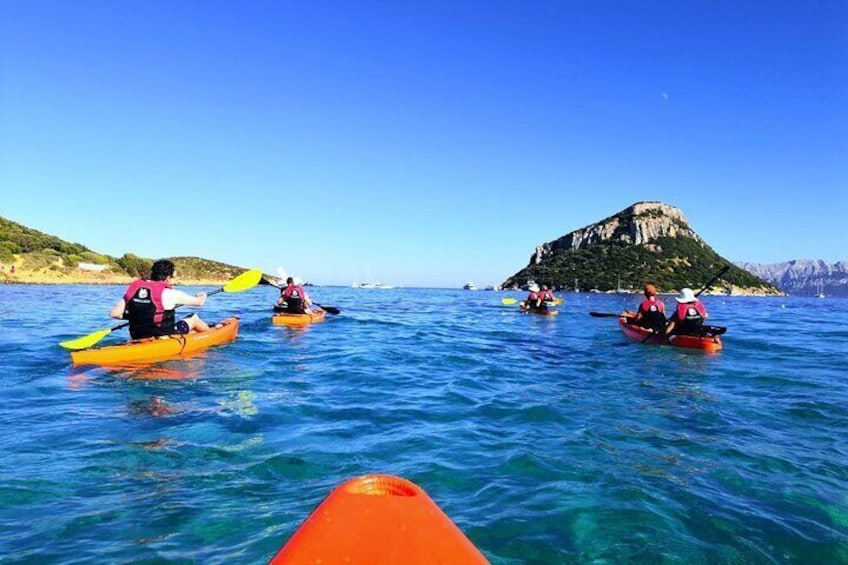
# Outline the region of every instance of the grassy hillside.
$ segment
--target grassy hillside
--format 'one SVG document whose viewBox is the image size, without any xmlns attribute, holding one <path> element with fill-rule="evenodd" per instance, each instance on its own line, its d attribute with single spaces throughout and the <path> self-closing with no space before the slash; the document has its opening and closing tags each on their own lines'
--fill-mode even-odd
<svg viewBox="0 0 848 565">
<path fill-rule="evenodd" d="M 124 283 L 140 276 L 147 276 L 154 259 L 141 257 L 128 253 L 118 258 L 95 252 L 81 244 L 68 242 L 56 237 L 27 227 L 7 219 L 0 217 L 0 263 L 3 267 L 2 275 L 6 282 L 57 283 Z M 198 257 L 171 257 L 176 267 L 177 280 L 182 283 L 199 283 L 224 282 L 247 270 L 240 267 Z M 16 273 L 10 273 L 13 265 Z"/>
</svg>

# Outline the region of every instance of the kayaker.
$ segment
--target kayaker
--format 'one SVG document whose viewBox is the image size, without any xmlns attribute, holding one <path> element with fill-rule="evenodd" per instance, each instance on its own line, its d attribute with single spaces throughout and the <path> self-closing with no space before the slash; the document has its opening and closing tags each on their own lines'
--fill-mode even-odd
<svg viewBox="0 0 848 565">
<path fill-rule="evenodd" d="M 543 305 L 551 305 L 555 304 L 556 299 L 553 293 L 548 286 L 543 284 L 540 290 L 539 296 Z"/>
<path fill-rule="evenodd" d="M 311 313 L 312 301 L 302 286 L 296 282 L 293 277 L 288 277 L 286 281 L 287 285 L 281 292 L 281 296 L 278 299 L 275 307 L 275 311 L 283 311 L 293 313 Z"/>
<path fill-rule="evenodd" d="M 683 288 L 680 295 L 674 298 L 678 303 L 676 308 L 672 315 L 669 319 L 665 329 L 665 335 L 678 334 L 697 335 L 700 328 L 709 315 L 703 305 L 697 298 L 691 288 Z"/>
<path fill-rule="evenodd" d="M 542 307 L 543 303 L 541 296 L 540 288 L 537 284 L 534 283 L 528 286 L 529 295 L 524 302 L 525 309 L 538 309 Z"/>
<path fill-rule="evenodd" d="M 664 303 L 657 296 L 656 284 L 648 283 L 644 285 L 643 293 L 645 298 L 640 305 L 636 313 L 627 311 L 623 314 L 631 324 L 651 329 L 657 332 L 662 332 L 666 325 L 665 308 Z"/>
<path fill-rule="evenodd" d="M 191 329 L 200 332 L 209 331 L 209 326 L 196 314 L 191 314 L 176 322 L 174 311 L 177 305 L 202 306 L 205 302 L 207 294 L 202 292 L 192 296 L 173 288 L 172 279 L 175 269 L 173 261 L 162 259 L 153 263 L 149 279 L 137 279 L 130 284 L 122 297 L 115 305 L 109 313 L 112 318 L 128 320 L 131 339 L 190 333 Z"/>
</svg>

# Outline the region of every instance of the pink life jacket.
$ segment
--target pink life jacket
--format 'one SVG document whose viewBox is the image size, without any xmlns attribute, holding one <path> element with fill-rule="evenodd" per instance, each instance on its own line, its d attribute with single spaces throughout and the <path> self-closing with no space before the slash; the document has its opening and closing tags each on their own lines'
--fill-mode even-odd
<svg viewBox="0 0 848 565">
<path fill-rule="evenodd" d="M 305 291 L 301 285 L 290 285 L 283 290 L 282 297 L 287 305 L 287 310 L 290 312 L 304 312 L 307 308 Z"/>
<path fill-rule="evenodd" d="M 175 320 L 174 310 L 165 310 L 162 300 L 162 292 L 171 286 L 168 281 L 150 281 L 142 279 L 137 279 L 130 284 L 124 295 L 125 307 L 124 316 L 130 323 L 130 334 L 133 339 L 137 339 L 154 335 L 173 334 Z"/>
</svg>

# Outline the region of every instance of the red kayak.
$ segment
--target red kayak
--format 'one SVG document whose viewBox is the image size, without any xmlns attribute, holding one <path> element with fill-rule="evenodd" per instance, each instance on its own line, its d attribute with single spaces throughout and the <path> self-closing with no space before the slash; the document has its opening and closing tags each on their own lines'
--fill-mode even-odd
<svg viewBox="0 0 848 565">
<path fill-rule="evenodd" d="M 717 352 L 724 347 L 719 333 L 709 333 L 703 336 L 675 334 L 671 335 L 667 339 L 662 335 L 654 333 L 649 329 L 639 326 L 627 323 L 627 318 L 619 317 L 619 326 L 627 337 L 641 343 L 656 345 L 667 345 L 710 352 Z M 720 328 L 722 333 L 725 328 Z"/>
<path fill-rule="evenodd" d="M 534 314 L 544 316 L 554 316 L 558 315 L 559 311 L 554 308 L 550 308 L 546 306 L 541 308 L 532 308 L 528 307 L 525 301 L 519 301 L 519 307 L 522 313 L 529 314 Z"/>
<path fill-rule="evenodd" d="M 354 478 L 337 487 L 315 509 L 271 561 L 269 565 L 296 564 L 403 564 L 407 565 L 443 563 L 458 564 L 488 564 L 484 556 L 451 520 L 419 486 L 405 479 L 390 475 L 373 474 Z"/>
</svg>

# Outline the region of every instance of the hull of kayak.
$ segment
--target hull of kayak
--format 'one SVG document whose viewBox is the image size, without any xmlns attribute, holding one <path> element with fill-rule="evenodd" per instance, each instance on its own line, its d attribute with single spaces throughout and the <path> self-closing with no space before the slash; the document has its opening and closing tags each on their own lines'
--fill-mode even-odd
<svg viewBox="0 0 848 565">
<path fill-rule="evenodd" d="M 292 564 L 337 563 L 402 563 L 407 565 L 441 563 L 462 564 L 483 564 L 488 562 L 483 555 L 423 490 L 414 483 L 396 476 L 372 474 L 355 478 L 335 488 L 309 516 L 271 561 L 270 565 Z"/>
<path fill-rule="evenodd" d="M 533 314 L 548 317 L 557 316 L 560 311 L 552 309 L 544 310 L 543 309 L 521 308 L 522 312 L 528 314 Z"/>
<path fill-rule="evenodd" d="M 277 313 L 272 316 L 272 323 L 275 325 L 281 325 L 294 328 L 304 327 L 313 323 L 320 322 L 325 319 L 326 312 L 323 310 L 317 310 L 307 314 L 299 313 Z"/>
<path fill-rule="evenodd" d="M 713 336 L 672 335 L 666 340 L 663 336 L 651 333 L 648 329 L 638 326 L 631 325 L 626 322 L 624 318 L 619 318 L 619 324 L 622 330 L 627 337 L 641 343 L 656 345 L 667 345 L 710 352 L 717 352 L 723 348 L 721 337 L 717 335 Z"/>
<path fill-rule="evenodd" d="M 134 365 L 192 356 L 214 346 L 233 341 L 237 335 L 239 323 L 237 316 L 221 321 L 221 328 L 213 328 L 206 332 L 191 332 L 187 334 L 131 341 L 124 344 L 93 348 L 71 352 L 73 365 L 90 365 L 113 366 Z"/>
<path fill-rule="evenodd" d="M 539 315 L 542 316 L 557 316 L 559 312 L 557 309 L 552 309 L 545 308 L 541 309 L 531 308 L 527 308 L 524 300 L 519 303 L 519 307 L 522 313 Z"/>
</svg>

